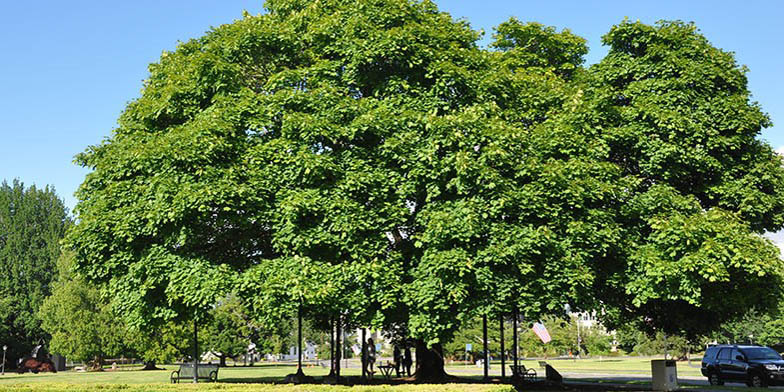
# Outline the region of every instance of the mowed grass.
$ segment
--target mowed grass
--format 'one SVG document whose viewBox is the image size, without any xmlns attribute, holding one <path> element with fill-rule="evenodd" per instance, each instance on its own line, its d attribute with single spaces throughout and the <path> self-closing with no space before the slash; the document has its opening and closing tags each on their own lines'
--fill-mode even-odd
<svg viewBox="0 0 784 392">
<path fill-rule="evenodd" d="M 83 384 L 136 384 L 165 383 L 169 382 L 171 372 L 179 367 L 175 365 L 162 366 L 167 370 L 153 371 L 125 370 L 94 372 L 81 372 L 69 371 L 54 373 L 24 374 L 8 373 L 0 378 L 0 385 L 38 383 Z M 220 368 L 218 378 L 221 383 L 270 383 L 282 381 L 285 376 L 296 371 L 296 366 L 288 364 L 272 365 L 263 364 L 250 367 L 228 367 Z M 310 376 L 320 377 L 328 374 L 329 368 L 318 366 L 304 367 L 305 373 Z M 356 368 L 342 369 L 342 375 L 359 375 L 360 370 Z"/>
<path fill-rule="evenodd" d="M 313 384 L 297 386 L 281 384 L 285 376 L 296 371 L 296 366 L 292 364 L 258 364 L 252 367 L 226 367 L 219 370 L 219 383 L 193 385 L 186 381 L 176 385 L 169 384 L 169 375 L 177 366 L 165 366 L 166 370 L 156 371 L 124 370 L 97 372 L 80 372 L 68 371 L 56 373 L 26 374 L 7 373 L 0 377 L 0 391 L 20 392 L 25 391 L 64 391 L 73 392 L 126 391 L 130 392 L 190 390 L 253 391 L 289 392 L 320 391 L 338 392 L 342 391 L 361 392 L 416 392 L 425 391 L 448 392 L 499 392 L 512 390 L 506 385 L 472 384 L 420 385 L 380 385 L 345 387 Z M 650 358 L 625 357 L 621 358 L 600 358 L 573 360 L 545 360 L 552 366 L 573 379 L 592 379 L 592 375 L 634 375 L 643 378 L 650 377 Z M 458 377 L 477 380 L 482 377 L 483 369 L 475 365 L 447 364 L 446 372 Z M 691 365 L 685 362 L 678 362 L 678 376 L 700 376 L 699 363 L 696 359 Z M 304 368 L 305 374 L 315 377 L 317 383 L 330 372 L 328 368 L 319 366 L 308 366 Z M 544 376 L 544 369 L 539 367 L 539 360 L 521 360 L 523 365 L 537 370 L 540 376 Z M 357 366 L 342 369 L 343 376 L 358 376 L 361 372 Z M 492 361 L 489 375 L 496 377 L 500 374 L 500 361 Z M 507 364 L 506 376 L 511 376 L 510 360 Z M 375 382 L 383 382 L 377 373 Z"/>
<path fill-rule="evenodd" d="M 601 358 L 579 359 L 575 360 L 567 359 L 548 359 L 520 360 L 521 364 L 534 369 L 543 376 L 545 370 L 539 366 L 539 361 L 545 361 L 561 373 L 590 374 L 603 374 L 612 375 L 617 374 L 647 376 L 651 376 L 651 365 L 650 361 L 655 358 L 645 357 L 609 357 Z M 685 361 L 677 363 L 677 371 L 679 376 L 702 376 L 700 372 L 700 358 L 691 360 L 691 364 Z M 459 376 L 464 374 L 469 375 L 482 375 L 483 369 L 475 365 L 454 365 L 447 365 L 447 370 Z M 493 360 L 490 367 L 490 374 L 496 376 L 500 374 L 501 362 Z M 513 361 L 507 361 L 506 376 L 511 375 L 510 365 Z"/>
<path fill-rule="evenodd" d="M 263 384 L 91 384 L 85 385 L 38 383 L 39 384 L 15 385 L 6 385 L 0 386 L 0 391 L 19 392 L 132 392 L 207 391 L 244 392 L 256 391 L 263 392 L 515 392 L 514 386 L 506 385 L 460 384 L 441 384 L 399 385 L 343 386 L 319 385 L 285 385 Z"/>
<path fill-rule="evenodd" d="M 576 373 L 628 374 L 651 375 L 651 362 L 652 358 L 644 358 L 630 357 L 628 358 L 613 358 L 574 360 L 546 360 L 546 362 L 561 372 Z M 687 361 L 677 362 L 677 371 L 679 376 L 702 376 L 700 372 L 700 364 L 701 358 L 691 361 L 691 365 Z M 538 361 L 523 361 L 524 365 L 539 369 Z"/>
</svg>

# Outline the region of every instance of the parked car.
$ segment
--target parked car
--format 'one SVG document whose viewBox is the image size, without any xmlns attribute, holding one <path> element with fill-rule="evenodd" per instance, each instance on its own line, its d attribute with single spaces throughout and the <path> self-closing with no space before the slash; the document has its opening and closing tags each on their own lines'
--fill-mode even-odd
<svg viewBox="0 0 784 392">
<path fill-rule="evenodd" d="M 770 385 L 784 385 L 784 361 L 776 351 L 768 347 L 753 345 L 713 345 L 707 349 L 702 361 L 701 371 L 703 375 L 707 377 L 711 385 L 722 385 L 726 382 L 743 382 L 750 386 L 757 387 L 766 387 Z"/>
</svg>

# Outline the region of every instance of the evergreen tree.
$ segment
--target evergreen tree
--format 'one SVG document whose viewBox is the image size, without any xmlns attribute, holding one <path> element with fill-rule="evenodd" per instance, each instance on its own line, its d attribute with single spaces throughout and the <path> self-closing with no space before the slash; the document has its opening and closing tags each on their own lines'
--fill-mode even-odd
<svg viewBox="0 0 784 392">
<path fill-rule="evenodd" d="M 60 254 L 60 242 L 72 221 L 63 202 L 56 194 L 54 188 L 47 186 L 43 190 L 34 186 L 26 187 L 20 180 L 14 180 L 10 184 L 4 181 L 0 185 L 0 277 L 0 341 L 8 346 L 8 359 L 18 358 L 29 354 L 32 347 L 42 340 L 48 340 L 49 336 L 41 327 L 37 312 L 45 298 L 51 293 L 53 280 L 57 274 L 57 260 Z"/>
</svg>

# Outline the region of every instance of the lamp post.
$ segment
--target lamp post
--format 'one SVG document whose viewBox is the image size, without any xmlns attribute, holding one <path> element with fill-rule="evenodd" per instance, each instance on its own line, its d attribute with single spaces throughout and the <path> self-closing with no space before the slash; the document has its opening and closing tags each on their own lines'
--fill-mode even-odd
<svg viewBox="0 0 784 392">
<path fill-rule="evenodd" d="M 5 366 L 6 358 L 7 345 L 3 345 L 3 353 L 2 370 L 2 374 L 4 377 L 4 370 Z"/>
</svg>

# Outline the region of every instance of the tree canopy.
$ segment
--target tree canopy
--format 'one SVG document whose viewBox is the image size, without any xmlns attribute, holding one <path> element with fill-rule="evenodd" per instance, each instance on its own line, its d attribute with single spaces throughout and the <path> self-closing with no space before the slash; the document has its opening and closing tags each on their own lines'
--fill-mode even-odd
<svg viewBox="0 0 784 392">
<path fill-rule="evenodd" d="M 618 167 L 629 186 L 615 220 L 623 225 L 622 241 L 600 266 L 605 279 L 598 281 L 597 290 L 604 303 L 619 311 L 620 321 L 646 316 L 649 325 L 668 332 L 705 333 L 725 319 L 736 317 L 755 306 L 774 308 L 780 297 L 782 263 L 777 247 L 760 235 L 766 230 L 777 231 L 783 226 L 784 176 L 781 157 L 766 143 L 758 139 L 761 129 L 771 124 L 768 117 L 750 97 L 744 67 L 738 66 L 732 54 L 713 47 L 691 23 L 661 22 L 654 26 L 626 21 L 612 28 L 602 41 L 611 48 L 605 59 L 590 68 L 585 94 L 589 115 L 574 122 L 597 138 L 607 160 Z"/>
<path fill-rule="evenodd" d="M 51 293 L 51 284 L 57 273 L 57 260 L 60 254 L 60 243 L 72 221 L 63 202 L 51 187 L 41 189 L 34 186 L 25 186 L 20 180 L 15 180 L 11 183 L 4 181 L 0 184 L 0 277 L 0 338 L 8 347 L 9 358 L 16 358 L 28 354 L 32 348 L 39 340 L 49 338 L 41 328 L 37 312 L 43 301 Z"/>
<path fill-rule="evenodd" d="M 505 313 L 517 308 L 528 320 L 562 312 L 567 303 L 574 309 L 606 308 L 609 320 L 645 319 L 654 328 L 693 330 L 710 324 L 687 323 L 689 314 L 722 319 L 733 307 L 763 301 L 778 292 L 780 261 L 776 249 L 758 233 L 782 227 L 781 159 L 756 137 L 769 120 L 749 98 L 744 72 L 729 54 L 712 47 L 691 25 L 621 23 L 604 38 L 611 51 L 601 63 L 584 69 L 585 41 L 568 31 L 513 19 L 499 26 L 490 50 L 478 47 L 479 34 L 426 1 L 267 0 L 265 15 L 249 16 L 180 45 L 151 66 L 141 97 L 128 105 L 111 137 L 78 156 L 77 161 L 91 170 L 77 194 L 79 223 L 67 236 L 81 274 L 100 285 L 132 326 L 177 319 L 203 318 L 214 305 L 231 296 L 241 299 L 256 323 L 272 326 L 299 311 L 324 325 L 338 314 L 350 325 L 396 328 L 437 350 L 460 325 L 483 313 Z M 666 311 L 678 311 L 670 323 Z"/>
</svg>

